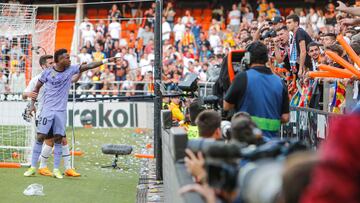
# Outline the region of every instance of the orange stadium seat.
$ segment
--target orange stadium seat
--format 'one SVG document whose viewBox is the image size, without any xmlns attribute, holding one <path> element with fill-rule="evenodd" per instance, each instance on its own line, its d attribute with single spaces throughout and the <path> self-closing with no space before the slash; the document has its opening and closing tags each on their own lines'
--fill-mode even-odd
<svg viewBox="0 0 360 203">
<path fill-rule="evenodd" d="M 212 10 L 210 9 L 204 9 L 203 12 L 203 16 L 210 16 L 211 18 L 212 14 Z"/>
<path fill-rule="evenodd" d="M 88 9 L 86 13 L 87 13 L 87 16 L 93 15 L 91 16 L 97 16 L 98 12 L 98 10 L 96 9 Z"/>
<path fill-rule="evenodd" d="M 194 17 L 195 16 L 201 16 L 202 14 L 202 9 L 194 9 L 192 13 Z"/>
<path fill-rule="evenodd" d="M 108 15 L 108 10 L 106 9 L 99 9 L 98 11 L 98 15 L 102 17 L 104 16 L 107 17 Z"/>
</svg>

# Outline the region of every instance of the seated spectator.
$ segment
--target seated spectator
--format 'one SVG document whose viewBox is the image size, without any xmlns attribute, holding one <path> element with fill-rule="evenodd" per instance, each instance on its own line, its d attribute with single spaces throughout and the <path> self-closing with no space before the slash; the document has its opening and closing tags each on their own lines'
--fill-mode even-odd
<svg viewBox="0 0 360 203">
<path fill-rule="evenodd" d="M 87 52 L 87 48 L 86 47 L 82 47 L 84 48 L 81 48 L 80 54 L 78 56 L 79 64 L 87 64 L 92 62 L 93 60 L 91 55 Z"/>
<path fill-rule="evenodd" d="M 95 50 L 94 46 L 92 45 L 90 41 L 86 41 L 85 46 L 83 47 L 85 47 L 88 54 L 92 54 Z"/>
<path fill-rule="evenodd" d="M 191 33 L 191 28 L 190 26 L 186 26 L 185 32 L 182 38 L 181 43 L 181 47 L 189 46 L 189 44 L 194 43 L 195 43 L 195 38 L 192 32 Z"/>
<path fill-rule="evenodd" d="M 130 73 L 126 75 L 126 80 L 124 81 L 123 82 L 120 89 L 120 92 L 125 92 L 125 96 L 133 96 L 135 95 L 135 91 L 133 91 L 137 88 L 136 87 L 134 83 L 134 75 L 131 73 Z"/>
<path fill-rule="evenodd" d="M 145 93 L 145 95 L 152 95 L 154 92 L 154 87 L 153 72 L 151 71 L 149 71 L 145 74 L 144 79 L 144 83 L 145 81 L 144 88 L 145 89 L 143 89 Z"/>
<path fill-rule="evenodd" d="M 173 29 L 174 35 L 175 33 L 175 47 L 178 47 L 178 45 L 181 41 L 185 32 L 185 24 L 183 24 L 181 18 L 178 18 L 176 23 Z"/>
<path fill-rule="evenodd" d="M 267 11 L 267 17 L 268 19 L 272 19 L 276 16 L 281 16 L 280 12 L 279 10 L 275 8 L 275 6 L 273 2 L 270 2 L 269 5 L 269 9 Z"/>
<path fill-rule="evenodd" d="M 107 56 L 103 53 L 101 49 L 101 45 L 98 43 L 96 43 L 95 46 L 95 52 L 92 53 L 93 62 L 94 61 L 102 61 L 102 60 L 107 58 Z M 105 66 L 106 65 L 102 65 L 98 68 L 92 70 L 95 70 L 95 72 L 102 71 L 104 70 Z"/>
<path fill-rule="evenodd" d="M 110 71 L 108 67 L 106 67 L 101 75 L 100 80 L 101 81 L 103 86 L 101 90 L 106 90 L 101 94 L 109 94 L 109 90 L 114 90 L 114 83 L 113 83 L 115 80 L 115 75 L 111 72 Z"/>
<path fill-rule="evenodd" d="M 267 12 L 269 8 L 269 3 L 268 5 L 267 0 L 261 0 L 261 1 L 258 6 L 257 10 L 259 13 L 259 15 L 266 14 L 266 12 Z"/>
</svg>

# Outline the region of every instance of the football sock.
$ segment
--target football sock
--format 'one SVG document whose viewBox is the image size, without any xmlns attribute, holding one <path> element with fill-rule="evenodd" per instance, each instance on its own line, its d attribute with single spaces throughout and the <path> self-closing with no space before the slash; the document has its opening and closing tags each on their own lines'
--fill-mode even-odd
<svg viewBox="0 0 360 203">
<path fill-rule="evenodd" d="M 65 170 L 70 169 L 71 167 L 70 153 L 69 149 L 69 145 L 67 144 L 63 146 L 62 147 L 62 156 L 64 160 L 64 166 Z"/>
<path fill-rule="evenodd" d="M 59 168 L 62 155 L 62 144 L 59 144 L 55 143 L 54 152 L 54 169 L 58 169 Z"/>
<path fill-rule="evenodd" d="M 43 142 L 37 141 L 34 144 L 32 154 L 32 158 L 31 165 L 32 167 L 36 167 L 37 165 L 37 163 L 39 159 L 40 154 L 41 154 Z"/>
<path fill-rule="evenodd" d="M 43 168 L 47 167 L 47 163 L 48 159 L 51 155 L 52 151 L 52 147 L 48 145 L 45 143 L 44 143 L 40 157 L 40 164 L 39 168 Z"/>
</svg>

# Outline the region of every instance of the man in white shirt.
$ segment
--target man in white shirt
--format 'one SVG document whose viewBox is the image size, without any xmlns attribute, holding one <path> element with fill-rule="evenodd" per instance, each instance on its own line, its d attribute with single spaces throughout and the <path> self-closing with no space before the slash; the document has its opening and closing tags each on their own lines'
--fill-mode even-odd
<svg viewBox="0 0 360 203">
<path fill-rule="evenodd" d="M 169 23 L 166 21 L 165 17 L 162 17 L 162 40 L 163 42 L 170 39 L 171 28 Z"/>
<path fill-rule="evenodd" d="M 95 32 L 91 27 L 90 25 L 87 25 L 85 30 L 82 31 L 82 37 L 83 45 L 85 45 L 88 40 L 90 42 L 92 46 L 94 46 L 94 42 L 96 37 L 96 33 Z"/>
<path fill-rule="evenodd" d="M 214 27 L 211 27 L 210 29 L 210 33 L 209 38 L 210 46 L 215 52 L 221 45 L 221 40 L 219 36 L 218 36 L 216 31 Z"/>
<path fill-rule="evenodd" d="M 0 93 L 4 93 L 7 92 L 7 78 L 4 74 L 2 70 L 0 70 Z"/>
<path fill-rule="evenodd" d="M 231 30 L 236 33 L 239 31 L 240 21 L 241 13 L 238 9 L 237 5 L 235 4 L 233 4 L 232 7 L 232 11 L 229 12 L 228 18 L 230 19 L 230 23 L 229 23 L 231 27 Z"/>
<path fill-rule="evenodd" d="M 128 54 L 127 52 L 124 56 L 124 59 L 128 61 L 129 63 L 129 65 L 130 69 L 136 69 L 138 67 L 137 60 L 137 56 L 135 52 L 134 53 L 134 49 L 130 48 L 129 47 Z"/>
<path fill-rule="evenodd" d="M 89 23 L 89 19 L 86 17 L 85 17 L 83 22 L 80 24 L 79 28 L 81 31 L 82 32 L 87 29 L 87 26 L 90 26 L 90 29 L 93 30 L 94 30 L 93 24 L 90 22 Z"/>
<path fill-rule="evenodd" d="M 121 24 L 119 23 L 115 17 L 114 18 L 113 16 L 112 21 L 109 25 L 108 29 L 111 37 L 113 39 L 111 40 L 116 40 L 118 41 L 120 37 L 121 28 Z"/>
<path fill-rule="evenodd" d="M 185 11 L 185 16 L 182 17 L 182 24 L 186 25 L 189 24 L 193 24 L 194 18 L 190 15 L 190 11 L 188 10 Z"/>
<path fill-rule="evenodd" d="M 93 61 L 92 57 L 88 52 L 87 54 L 87 50 L 84 46 L 81 50 L 81 52 L 78 56 L 79 62 L 79 64 L 87 63 L 91 63 Z"/>
<path fill-rule="evenodd" d="M 21 71 L 17 70 L 15 71 L 17 72 L 10 74 L 9 78 L 10 78 L 9 82 L 10 88 L 11 91 L 15 93 L 21 93 L 25 88 L 25 74 L 19 72 Z"/>
<path fill-rule="evenodd" d="M 173 29 L 173 31 L 175 34 L 175 38 L 176 46 L 182 39 L 184 34 L 186 29 L 185 30 L 185 25 L 181 22 L 181 18 L 178 18 L 176 23 Z"/>
</svg>

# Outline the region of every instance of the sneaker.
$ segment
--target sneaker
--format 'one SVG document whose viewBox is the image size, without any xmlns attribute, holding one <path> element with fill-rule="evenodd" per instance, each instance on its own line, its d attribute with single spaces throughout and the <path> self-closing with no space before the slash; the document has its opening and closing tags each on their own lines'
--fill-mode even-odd
<svg viewBox="0 0 360 203">
<path fill-rule="evenodd" d="M 63 177 L 59 169 L 54 169 L 53 171 L 53 175 L 55 178 L 62 179 Z"/>
<path fill-rule="evenodd" d="M 45 176 L 53 176 L 53 173 L 46 167 L 44 168 L 39 168 L 38 171 L 39 174 Z"/>
<path fill-rule="evenodd" d="M 65 171 L 65 175 L 67 176 L 78 177 L 82 175 L 78 173 L 74 170 L 76 169 L 68 169 Z"/>
<path fill-rule="evenodd" d="M 34 167 L 30 167 L 24 174 L 25 177 L 29 177 L 30 176 L 35 175 L 36 171 L 36 168 Z"/>
</svg>

